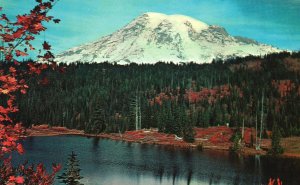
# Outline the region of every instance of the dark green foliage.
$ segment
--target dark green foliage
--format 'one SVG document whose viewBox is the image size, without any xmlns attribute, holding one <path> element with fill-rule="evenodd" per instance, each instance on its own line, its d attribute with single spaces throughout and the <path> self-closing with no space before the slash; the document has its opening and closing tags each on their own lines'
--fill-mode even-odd
<svg viewBox="0 0 300 185">
<path fill-rule="evenodd" d="M 105 121 L 105 113 L 100 103 L 96 102 L 96 105 L 92 114 L 92 116 L 90 122 L 85 127 L 85 132 L 88 133 L 98 134 L 105 131 L 106 127 L 107 127 Z"/>
<path fill-rule="evenodd" d="M 84 177 L 80 176 L 80 174 L 81 169 L 79 167 L 79 159 L 78 161 L 77 156 L 73 151 L 69 156 L 67 164 L 66 163 L 67 167 L 63 170 L 65 171 L 57 178 L 61 181 L 59 182 L 65 184 L 70 185 L 81 185 L 83 184 L 78 181 Z"/>
<path fill-rule="evenodd" d="M 183 131 L 183 137 L 184 141 L 191 143 L 193 143 L 195 140 L 195 133 L 193 125 L 192 126 L 191 122 L 188 121 L 185 125 Z"/>
<path fill-rule="evenodd" d="M 19 114 L 15 116 L 16 121 L 21 121 L 27 128 L 32 124 L 48 124 L 52 126 L 61 126 L 84 130 L 88 133 L 111 132 L 122 132 L 135 129 L 135 119 L 132 113 L 132 102 L 137 96 L 137 89 L 139 93 L 139 103 L 142 128 L 157 127 L 162 132 L 173 133 L 182 138 L 192 126 L 203 127 L 228 124 L 232 127 L 240 127 L 244 118 L 246 127 L 254 127 L 256 115 L 260 124 L 260 113 L 256 103 L 261 100 L 262 90 L 265 94 L 263 128 L 270 131 L 276 122 L 283 136 L 300 135 L 300 97 L 298 92 L 300 75 L 299 71 L 288 70 L 288 66 L 283 62 L 287 58 L 300 58 L 298 53 L 281 53 L 267 56 L 263 59 L 256 57 L 237 58 L 226 61 L 219 61 L 212 64 L 204 64 L 200 65 L 191 63 L 181 65 L 158 63 L 154 65 L 141 65 L 131 64 L 127 66 L 123 66 L 105 63 L 97 64 L 81 64 L 59 65 L 66 68 L 64 73 L 49 70 L 43 75 L 26 80 L 30 87 L 26 95 L 19 96 L 17 101 L 20 109 Z M 226 84 L 230 89 L 230 95 L 218 98 L 214 101 L 209 101 L 212 97 L 196 102 L 189 102 L 186 97 L 187 91 L 198 92 L 204 88 L 218 87 Z M 295 86 L 286 96 L 282 97 L 278 90 L 271 82 L 289 79 Z M 38 83 L 46 76 L 50 83 L 43 86 Z M 7 71 L 10 64 L 2 63 L 0 68 Z M 247 64 L 258 67 L 258 71 L 256 68 L 246 69 Z M 157 97 L 162 97 L 159 102 L 152 102 Z M 242 97 L 237 90 L 237 86 L 242 92 Z M 256 59 L 262 63 L 255 64 Z M 25 62 L 19 67 L 24 67 Z"/>
<path fill-rule="evenodd" d="M 268 154 L 273 155 L 278 155 L 283 153 L 284 151 L 281 145 L 280 146 L 281 135 L 280 131 L 277 125 L 275 123 L 273 126 L 271 140 L 272 138 L 272 143 L 271 148 L 268 152 Z"/>
<path fill-rule="evenodd" d="M 241 149 L 242 135 L 240 130 L 239 128 L 235 130 L 235 132 L 232 137 L 231 140 L 233 142 L 233 146 L 231 148 L 232 151 L 235 152 L 239 151 Z"/>
</svg>

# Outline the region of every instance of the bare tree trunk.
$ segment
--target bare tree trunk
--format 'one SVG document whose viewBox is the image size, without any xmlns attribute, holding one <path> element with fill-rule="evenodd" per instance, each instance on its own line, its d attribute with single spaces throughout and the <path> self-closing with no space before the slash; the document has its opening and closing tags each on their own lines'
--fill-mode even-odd
<svg viewBox="0 0 300 185">
<path fill-rule="evenodd" d="M 243 117 L 242 128 L 242 139 L 244 139 L 244 128 L 245 130 L 244 123 L 244 119 Z"/>
<path fill-rule="evenodd" d="M 138 98 L 136 94 L 135 103 L 135 126 L 137 131 L 138 129 L 138 124 L 139 120 L 138 111 Z"/>
<path fill-rule="evenodd" d="M 141 116 L 142 118 L 141 111 L 141 98 L 139 95 L 138 100 L 138 107 L 139 121 L 139 130 L 142 128 L 141 123 Z"/>
<path fill-rule="evenodd" d="M 255 123 L 256 121 L 255 128 L 255 145 L 257 151 L 259 149 L 258 146 L 257 132 L 258 128 L 258 123 L 257 110 L 256 111 L 256 119 Z M 259 106 L 259 101 L 258 104 Z"/>
<path fill-rule="evenodd" d="M 141 99 L 139 94 L 137 93 L 136 97 L 135 98 L 134 106 L 135 122 L 135 128 L 136 130 L 140 130 L 141 128 Z"/>
<path fill-rule="evenodd" d="M 263 127 L 263 123 L 264 109 L 264 92 L 262 92 L 262 96 L 261 109 L 261 121 L 260 119 L 261 123 L 260 128 L 260 133 L 259 144 L 258 149 L 260 149 L 262 136 Z"/>
</svg>

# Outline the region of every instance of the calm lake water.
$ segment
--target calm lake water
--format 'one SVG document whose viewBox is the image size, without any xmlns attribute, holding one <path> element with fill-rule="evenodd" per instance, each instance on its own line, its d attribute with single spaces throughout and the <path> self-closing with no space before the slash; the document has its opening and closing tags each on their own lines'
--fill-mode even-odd
<svg viewBox="0 0 300 185">
<path fill-rule="evenodd" d="M 77 154 L 80 161 L 81 173 L 84 178 L 81 182 L 85 184 L 94 185 L 169 185 L 177 184 L 181 185 L 240 185 L 255 185 L 266 184 L 269 177 L 279 177 L 284 180 L 284 185 L 299 185 L 300 181 L 300 160 L 296 159 L 283 159 L 263 157 L 245 157 L 233 155 L 226 152 L 214 151 L 206 151 L 202 152 L 189 150 L 172 149 L 160 146 L 152 145 L 147 145 L 102 139 L 90 138 L 75 136 L 57 136 L 53 137 L 32 137 L 25 139 L 24 145 L 27 154 L 15 157 L 16 163 L 27 160 L 31 163 L 35 163 L 42 162 L 50 168 L 52 163 L 60 163 L 64 165 L 69 154 L 73 151 Z"/>
</svg>

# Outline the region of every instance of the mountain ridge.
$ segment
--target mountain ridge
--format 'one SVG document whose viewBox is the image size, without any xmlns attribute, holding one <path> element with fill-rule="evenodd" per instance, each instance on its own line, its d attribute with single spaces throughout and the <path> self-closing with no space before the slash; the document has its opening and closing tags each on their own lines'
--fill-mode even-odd
<svg viewBox="0 0 300 185">
<path fill-rule="evenodd" d="M 96 41 L 72 48 L 56 56 L 56 61 L 61 62 L 70 63 L 78 61 L 85 62 L 115 62 L 119 64 L 136 63 L 155 63 L 161 61 L 179 63 L 184 62 L 209 63 L 214 59 L 225 59 L 253 55 L 257 56 L 282 51 L 269 45 L 259 43 L 256 41 L 248 38 L 237 36 L 233 36 L 229 35 L 225 28 L 214 25 L 210 25 L 190 17 L 183 15 L 169 15 L 152 12 L 148 12 L 139 16 L 122 28 L 111 34 L 103 37 Z"/>
</svg>

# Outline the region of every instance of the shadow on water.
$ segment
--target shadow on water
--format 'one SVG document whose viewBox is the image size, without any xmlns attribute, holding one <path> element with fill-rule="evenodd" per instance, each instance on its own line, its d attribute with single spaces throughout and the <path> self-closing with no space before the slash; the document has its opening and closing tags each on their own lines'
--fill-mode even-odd
<svg viewBox="0 0 300 185">
<path fill-rule="evenodd" d="M 188 171 L 187 178 L 187 185 L 190 185 L 192 179 L 193 171 L 191 169 Z"/>
<path fill-rule="evenodd" d="M 240 183 L 241 179 L 240 181 L 240 176 L 241 175 L 237 174 L 234 179 L 233 184 L 234 185 L 240 185 L 241 181 Z"/>
<path fill-rule="evenodd" d="M 173 169 L 172 180 L 172 184 L 175 185 L 175 182 L 178 175 L 178 168 L 176 164 L 174 167 L 173 165 Z"/>
<path fill-rule="evenodd" d="M 99 144 L 100 138 L 96 137 L 92 138 L 93 141 L 92 142 L 92 147 L 93 145 L 92 150 L 95 152 L 97 152 L 99 148 Z"/>
</svg>

